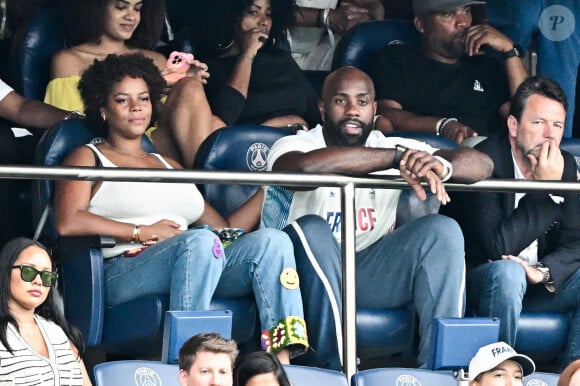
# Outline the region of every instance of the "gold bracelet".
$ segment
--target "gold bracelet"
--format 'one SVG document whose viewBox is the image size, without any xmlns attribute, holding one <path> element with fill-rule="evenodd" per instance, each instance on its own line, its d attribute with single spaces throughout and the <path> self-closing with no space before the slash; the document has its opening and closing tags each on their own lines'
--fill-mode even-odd
<svg viewBox="0 0 580 386">
<path fill-rule="evenodd" d="M 141 242 L 140 237 L 140 226 L 138 225 L 134 225 L 131 242 L 134 243 Z"/>
</svg>

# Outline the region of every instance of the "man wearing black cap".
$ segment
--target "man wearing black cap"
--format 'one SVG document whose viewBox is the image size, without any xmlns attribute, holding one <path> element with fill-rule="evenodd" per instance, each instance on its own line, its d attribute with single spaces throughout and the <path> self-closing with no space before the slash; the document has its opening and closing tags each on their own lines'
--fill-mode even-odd
<svg viewBox="0 0 580 386">
<path fill-rule="evenodd" d="M 460 143 L 466 138 L 478 135 L 490 135 L 501 130 L 505 118 L 509 107 L 509 99 L 517 87 L 527 76 L 527 71 L 521 58 L 521 49 L 506 36 L 487 24 L 472 25 L 471 5 L 484 4 L 484 1 L 456 0 L 413 0 L 414 24 L 421 35 L 419 48 L 396 44 L 386 47 L 376 60 L 373 76 L 377 90 L 378 112 L 388 118 L 396 131 L 419 131 L 443 135 Z M 488 48 L 496 52 L 492 55 L 484 54 Z M 501 57 L 498 61 L 493 55 Z"/>
</svg>

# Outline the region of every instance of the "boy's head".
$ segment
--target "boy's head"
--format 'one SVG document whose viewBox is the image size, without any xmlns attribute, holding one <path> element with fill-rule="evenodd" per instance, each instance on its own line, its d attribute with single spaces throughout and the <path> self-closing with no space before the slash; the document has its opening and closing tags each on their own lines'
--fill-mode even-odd
<svg viewBox="0 0 580 386">
<path fill-rule="evenodd" d="M 186 341 L 181 348 L 179 354 L 179 376 L 180 384 L 184 386 L 202 386 L 212 384 L 218 384 L 226 386 L 231 386 L 233 382 L 232 374 L 233 366 L 237 356 L 238 352 L 236 343 L 232 340 L 228 340 L 216 333 L 204 333 L 195 335 Z"/>
</svg>

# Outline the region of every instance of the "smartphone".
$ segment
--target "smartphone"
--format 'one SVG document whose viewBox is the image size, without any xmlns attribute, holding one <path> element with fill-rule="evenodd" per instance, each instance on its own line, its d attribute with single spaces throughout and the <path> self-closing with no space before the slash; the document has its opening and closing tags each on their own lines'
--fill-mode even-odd
<svg viewBox="0 0 580 386">
<path fill-rule="evenodd" d="M 177 51 L 173 51 L 169 56 L 166 62 L 166 69 L 174 70 L 164 76 L 167 82 L 174 83 L 180 79 L 186 76 L 187 71 L 191 68 L 189 62 L 193 60 L 193 55 L 191 54 Z"/>
</svg>

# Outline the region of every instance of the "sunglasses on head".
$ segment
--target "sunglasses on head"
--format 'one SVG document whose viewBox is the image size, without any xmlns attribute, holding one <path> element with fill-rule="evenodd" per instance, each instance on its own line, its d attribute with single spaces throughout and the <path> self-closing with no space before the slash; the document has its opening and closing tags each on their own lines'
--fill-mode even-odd
<svg viewBox="0 0 580 386">
<path fill-rule="evenodd" d="M 39 274 L 42 282 L 42 285 L 46 287 L 50 287 L 54 285 L 58 277 L 58 273 L 50 271 L 41 271 L 31 266 L 25 265 L 18 265 L 11 267 L 14 269 L 19 268 L 21 275 L 21 279 L 26 282 L 32 282 Z"/>
</svg>

